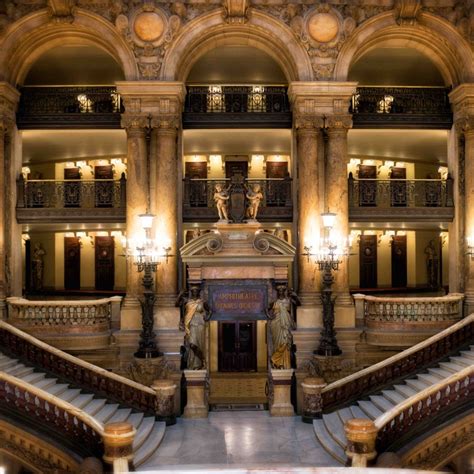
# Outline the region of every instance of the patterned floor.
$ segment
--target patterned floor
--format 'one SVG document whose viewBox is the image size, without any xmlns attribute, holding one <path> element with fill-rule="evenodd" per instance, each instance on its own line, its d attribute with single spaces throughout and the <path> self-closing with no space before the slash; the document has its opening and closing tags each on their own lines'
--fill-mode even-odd
<svg viewBox="0 0 474 474">
<path fill-rule="evenodd" d="M 250 404 L 267 403 L 267 397 L 265 393 L 265 389 L 267 380 L 267 373 L 216 373 L 210 375 L 210 404 L 237 403 Z"/>
</svg>

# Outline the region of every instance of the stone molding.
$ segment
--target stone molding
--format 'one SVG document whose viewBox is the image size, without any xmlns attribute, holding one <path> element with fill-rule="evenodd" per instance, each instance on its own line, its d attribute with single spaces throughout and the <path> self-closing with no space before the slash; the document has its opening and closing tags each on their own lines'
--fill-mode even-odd
<svg viewBox="0 0 474 474">
<path fill-rule="evenodd" d="M 400 25 L 415 25 L 417 21 L 417 16 L 422 6 L 421 4 L 421 0 L 397 0 L 395 3 L 395 7 L 394 11 L 396 22 Z"/>
<path fill-rule="evenodd" d="M 224 10 L 224 19 L 227 23 L 236 24 L 234 23 L 241 24 L 247 22 L 248 18 L 249 8 L 249 0 L 223 0 Z"/>
<path fill-rule="evenodd" d="M 453 108 L 455 122 L 464 121 L 468 121 L 465 124 L 461 122 L 462 128 L 466 125 L 471 128 L 474 121 L 474 83 L 463 83 L 458 86 L 448 95 Z"/>
<path fill-rule="evenodd" d="M 53 20 L 59 22 L 67 22 L 72 23 L 74 20 L 75 0 L 47 0 L 48 9 L 49 13 Z"/>
<path fill-rule="evenodd" d="M 18 104 L 20 98 L 20 94 L 17 89 L 12 86 L 6 82 L 0 82 L 0 129 L 7 133 L 11 132 L 12 129 L 16 121 L 15 115 Z"/>
</svg>

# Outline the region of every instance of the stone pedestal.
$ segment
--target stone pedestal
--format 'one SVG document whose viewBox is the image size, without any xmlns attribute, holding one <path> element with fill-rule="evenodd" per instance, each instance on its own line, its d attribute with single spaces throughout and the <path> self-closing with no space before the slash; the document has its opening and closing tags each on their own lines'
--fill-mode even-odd
<svg viewBox="0 0 474 474">
<path fill-rule="evenodd" d="M 172 380 L 164 379 L 159 380 L 155 380 L 151 386 L 152 389 L 156 392 L 155 409 L 155 413 L 158 419 L 162 421 L 165 421 L 167 426 L 172 425 L 176 423 L 176 418 L 174 410 L 175 404 L 175 396 L 177 385 Z"/>
<path fill-rule="evenodd" d="M 129 422 L 117 422 L 115 423 L 109 423 L 105 425 L 103 438 L 104 448 L 104 454 L 103 458 L 105 462 L 113 466 L 113 472 L 129 472 L 128 466 L 133 460 L 133 443 L 136 432 L 135 428 Z"/>
<path fill-rule="evenodd" d="M 294 416 L 294 408 L 291 402 L 291 382 L 294 371 L 293 369 L 271 369 L 271 374 L 273 386 L 273 399 L 270 408 L 270 412 L 271 416 Z"/>
<path fill-rule="evenodd" d="M 321 418 L 322 408 L 321 390 L 327 385 L 322 377 L 307 377 L 301 385 L 303 390 L 303 400 L 302 421 L 306 423 L 312 423 L 314 419 Z"/>
<path fill-rule="evenodd" d="M 207 381 L 208 375 L 207 370 L 185 370 L 184 373 L 186 381 L 187 395 L 187 402 L 183 416 L 187 418 L 207 418 L 209 409 L 207 399 Z"/>
<path fill-rule="evenodd" d="M 344 427 L 347 440 L 346 454 L 352 461 L 352 467 L 367 467 L 368 462 L 376 458 L 375 442 L 377 434 L 377 428 L 372 420 L 364 419 L 353 419 L 346 421 Z"/>
</svg>

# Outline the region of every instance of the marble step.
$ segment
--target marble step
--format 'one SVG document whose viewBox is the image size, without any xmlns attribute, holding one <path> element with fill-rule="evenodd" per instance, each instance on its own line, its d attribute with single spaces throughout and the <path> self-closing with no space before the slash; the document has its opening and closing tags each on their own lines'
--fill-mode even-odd
<svg viewBox="0 0 474 474">
<path fill-rule="evenodd" d="M 474 350 L 470 350 L 472 351 L 461 351 L 460 354 L 464 357 L 470 359 L 474 361 Z"/>
<path fill-rule="evenodd" d="M 13 359 L 2 359 L 0 362 L 0 371 L 5 371 L 5 369 L 11 368 L 16 366 L 18 362 L 17 360 Z"/>
<path fill-rule="evenodd" d="M 135 467 L 142 465 L 159 447 L 163 439 L 165 433 L 166 425 L 164 422 L 155 422 L 153 426 L 152 430 L 145 441 L 139 449 L 135 453 L 133 462 Z"/>
<path fill-rule="evenodd" d="M 370 418 L 360 407 L 356 405 L 352 405 L 350 408 L 351 411 L 353 415 L 352 419 L 353 418 L 357 418 L 368 419 Z"/>
<path fill-rule="evenodd" d="M 441 379 L 444 379 L 452 375 L 452 372 L 448 371 L 444 369 L 438 368 L 429 368 L 428 371 L 431 374 L 437 376 Z"/>
<path fill-rule="evenodd" d="M 412 388 L 406 385 L 394 385 L 394 387 L 395 391 L 396 391 L 406 398 L 408 398 L 414 395 L 418 392 Z"/>
<path fill-rule="evenodd" d="M 466 367 L 453 362 L 440 362 L 440 368 L 444 369 L 452 374 L 456 373 L 464 369 Z"/>
<path fill-rule="evenodd" d="M 144 414 L 142 413 L 133 413 L 125 420 L 130 423 L 131 423 L 134 428 L 137 430 L 144 417 Z"/>
<path fill-rule="evenodd" d="M 119 407 L 119 405 L 117 404 L 107 403 L 103 408 L 94 415 L 94 418 L 98 421 L 103 424 L 107 423 L 110 418 L 116 413 Z"/>
<path fill-rule="evenodd" d="M 474 363 L 474 361 L 470 359 L 467 357 L 459 356 L 455 356 L 457 357 L 452 357 L 450 358 L 450 362 L 467 367 L 469 367 L 473 365 Z"/>
<path fill-rule="evenodd" d="M 440 382 L 444 378 L 431 374 L 419 374 L 418 376 L 418 380 L 428 383 L 430 385 L 434 385 Z"/>
<path fill-rule="evenodd" d="M 327 430 L 322 419 L 318 419 L 313 421 L 313 426 L 317 439 L 323 448 L 336 460 L 342 465 L 345 465 L 346 459 L 345 451 L 334 439 L 331 435 Z"/>
<path fill-rule="evenodd" d="M 383 390 L 382 393 L 385 398 L 390 401 L 395 405 L 396 405 L 404 401 L 407 397 L 403 395 L 395 390 Z"/>
<path fill-rule="evenodd" d="M 26 376 L 34 372 L 34 368 L 26 366 L 22 364 L 18 364 L 16 365 L 3 370 L 5 371 L 3 372 L 9 373 L 8 374 L 21 379 Z"/>
<path fill-rule="evenodd" d="M 46 389 L 56 384 L 57 380 L 58 379 L 52 378 L 44 378 L 33 384 L 33 385 L 38 388 L 44 390 L 48 390 Z"/>
<path fill-rule="evenodd" d="M 82 408 L 93 400 L 93 394 L 84 394 L 82 393 L 76 397 L 70 403 L 80 409 L 84 409 Z"/>
<path fill-rule="evenodd" d="M 396 404 L 382 395 L 375 395 L 369 397 L 371 402 L 382 412 L 385 412 L 391 410 Z"/>
<path fill-rule="evenodd" d="M 67 389 L 66 391 L 58 395 L 58 397 L 67 402 L 70 403 L 77 397 L 79 396 L 81 392 L 80 389 Z"/>
<path fill-rule="evenodd" d="M 144 417 L 137 430 L 134 441 L 133 446 L 135 453 L 145 441 L 151 432 L 153 428 L 155 421 L 155 417 Z"/>
<path fill-rule="evenodd" d="M 37 381 L 38 382 L 46 377 L 46 374 L 41 372 L 32 372 L 32 373 L 22 377 L 20 378 L 25 382 L 34 385 Z"/>
<path fill-rule="evenodd" d="M 432 385 L 432 384 L 423 380 L 415 379 L 408 379 L 410 380 L 406 380 L 406 385 L 412 388 L 417 392 L 419 392 L 423 390 Z"/>
<path fill-rule="evenodd" d="M 117 410 L 113 416 L 107 421 L 111 423 L 114 422 L 122 422 L 127 420 L 127 419 L 130 415 L 132 411 L 130 408 L 122 408 Z"/>
<path fill-rule="evenodd" d="M 107 401 L 106 399 L 93 399 L 86 405 L 82 408 L 82 410 L 91 416 L 93 416 L 101 410 L 105 405 Z"/>
<path fill-rule="evenodd" d="M 69 385 L 67 384 L 59 384 L 55 384 L 50 386 L 45 389 L 44 390 L 52 395 L 57 396 L 61 395 L 63 393 L 68 389 Z"/>
<path fill-rule="evenodd" d="M 342 421 L 337 412 L 332 412 L 334 413 L 324 414 L 322 418 L 327 430 L 331 435 L 337 443 L 339 443 L 342 448 L 345 448 L 346 444 L 346 438 Z"/>
<path fill-rule="evenodd" d="M 373 420 L 374 420 L 383 414 L 383 412 L 373 403 L 370 401 L 362 400 L 357 402 L 359 406 L 364 413 L 366 413 L 366 417 L 368 417 Z"/>
<path fill-rule="evenodd" d="M 338 415 L 340 418 L 343 425 L 345 424 L 345 422 L 353 418 L 353 415 L 351 410 L 348 406 L 337 411 Z"/>
</svg>

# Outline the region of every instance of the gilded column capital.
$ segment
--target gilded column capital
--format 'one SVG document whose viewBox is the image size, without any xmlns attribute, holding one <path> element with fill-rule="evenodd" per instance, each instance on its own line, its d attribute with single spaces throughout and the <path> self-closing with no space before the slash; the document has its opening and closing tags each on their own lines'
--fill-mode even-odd
<svg viewBox="0 0 474 474">
<path fill-rule="evenodd" d="M 346 115 L 333 115 L 325 117 L 325 129 L 329 135 L 334 134 L 347 133 L 349 129 L 351 129 L 353 125 L 352 116 L 348 114 Z"/>
<path fill-rule="evenodd" d="M 296 117 L 294 123 L 294 127 L 298 133 L 313 133 L 322 130 L 324 127 L 324 117 L 320 116 L 302 115 Z"/>
<path fill-rule="evenodd" d="M 459 117 L 455 122 L 455 128 L 458 133 L 461 134 L 469 135 L 474 133 L 474 115 L 471 116 L 461 117 Z"/>
<path fill-rule="evenodd" d="M 148 116 L 140 114 L 134 114 L 124 113 L 121 117 L 121 127 L 124 128 L 129 136 L 137 135 L 138 136 L 145 134 L 150 125 L 150 119 Z"/>
<path fill-rule="evenodd" d="M 150 127 L 159 131 L 174 133 L 176 133 L 180 127 L 181 119 L 180 115 L 176 114 L 159 114 L 161 115 L 151 117 L 150 122 Z"/>
</svg>

